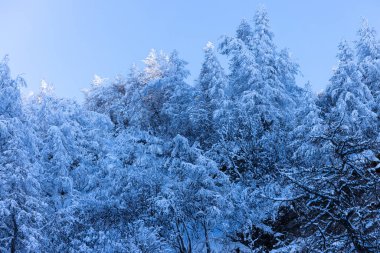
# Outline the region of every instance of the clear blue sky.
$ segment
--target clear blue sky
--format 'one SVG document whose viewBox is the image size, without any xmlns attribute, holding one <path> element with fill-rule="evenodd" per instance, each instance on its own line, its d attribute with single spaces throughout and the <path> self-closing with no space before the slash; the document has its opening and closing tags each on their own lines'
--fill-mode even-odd
<svg viewBox="0 0 380 253">
<path fill-rule="evenodd" d="M 202 47 L 209 41 L 216 42 L 221 35 L 233 35 L 237 26 L 242 18 L 251 19 L 257 7 L 264 4 L 269 12 L 272 30 L 275 34 L 275 42 L 280 47 L 288 47 L 301 67 L 304 77 L 299 80 L 303 83 L 310 79 L 314 91 L 318 91 L 326 86 L 333 66 L 336 62 L 335 57 L 338 42 L 342 39 L 354 40 L 362 17 L 366 17 L 371 25 L 380 33 L 380 0 L 321 0 L 255 1 L 251 0 L 217 1 L 194 0 L 190 1 L 174 0 L 133 0 L 129 1 L 69 0 L 62 1 L 54 0 L 0 0 L 0 22 L 1 26 L 0 55 L 9 54 L 12 75 L 22 74 L 28 85 L 28 90 L 38 90 L 41 79 L 53 84 L 59 96 L 82 99 L 81 89 L 89 87 L 95 73 L 103 77 L 113 77 L 119 74 L 126 75 L 132 63 L 142 61 L 151 48 L 162 49 L 167 52 L 177 49 L 181 57 L 188 61 L 193 80 L 197 77 L 203 57 Z"/>
</svg>

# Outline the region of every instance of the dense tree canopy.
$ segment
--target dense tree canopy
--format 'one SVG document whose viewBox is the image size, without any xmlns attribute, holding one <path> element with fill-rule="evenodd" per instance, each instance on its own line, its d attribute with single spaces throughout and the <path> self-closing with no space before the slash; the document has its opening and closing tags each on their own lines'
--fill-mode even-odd
<svg viewBox="0 0 380 253">
<path fill-rule="evenodd" d="M 152 50 L 143 62 L 143 68 L 133 66 L 127 76 L 108 79 L 95 76 L 93 83 L 85 92 L 84 104 L 55 96 L 53 87 L 43 81 L 38 94 L 22 98 L 19 88 L 25 84 L 22 78 L 11 78 L 6 57 L 0 65 L 0 227 L 0 252 L 7 252 L 208 252 L 380 252 L 380 106 L 380 44 L 373 29 L 364 21 L 353 44 L 343 40 L 338 46 L 337 63 L 326 89 L 319 94 L 313 94 L 308 86 L 297 83 L 299 68 L 287 49 L 277 48 L 266 9 L 258 9 L 251 22 L 243 20 L 237 28 L 235 36 L 222 36 L 215 49 L 211 42 L 207 43 L 199 76 L 193 85 L 189 83 L 186 63 L 175 50 L 169 54 Z M 228 70 L 224 70 L 219 58 L 225 56 L 228 63 Z"/>
</svg>

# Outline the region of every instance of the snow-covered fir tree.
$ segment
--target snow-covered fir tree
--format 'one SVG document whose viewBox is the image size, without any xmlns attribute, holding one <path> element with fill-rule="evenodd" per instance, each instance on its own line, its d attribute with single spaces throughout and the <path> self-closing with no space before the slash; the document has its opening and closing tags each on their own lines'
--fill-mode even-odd
<svg viewBox="0 0 380 253">
<path fill-rule="evenodd" d="M 209 146 L 214 143 L 215 143 L 218 137 L 216 122 L 214 115 L 216 110 L 220 109 L 225 99 L 225 94 L 224 94 L 227 83 L 227 79 L 223 69 L 216 56 L 214 50 L 214 45 L 209 41 L 204 49 L 205 55 L 198 81 L 199 94 L 196 99 L 194 106 L 195 110 L 191 111 L 190 115 L 194 121 L 193 125 L 198 126 L 198 133 L 200 141 L 203 145 Z"/>
</svg>

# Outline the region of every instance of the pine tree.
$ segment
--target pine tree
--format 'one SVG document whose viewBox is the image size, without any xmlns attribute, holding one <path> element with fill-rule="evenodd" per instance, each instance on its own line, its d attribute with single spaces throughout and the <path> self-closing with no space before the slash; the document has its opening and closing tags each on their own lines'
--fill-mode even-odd
<svg viewBox="0 0 380 253">
<path fill-rule="evenodd" d="M 205 52 L 205 57 L 198 80 L 198 84 L 200 91 L 199 98 L 196 102 L 195 108 L 197 112 L 191 113 L 193 120 L 201 132 L 201 143 L 210 146 L 210 144 L 216 142 L 217 134 L 217 129 L 214 117 L 214 112 L 221 107 L 225 98 L 224 91 L 226 87 L 227 80 L 224 71 L 215 55 L 212 43 L 208 42 L 204 50 Z"/>
<path fill-rule="evenodd" d="M 219 49 L 220 53 L 228 56 L 230 60 L 229 65 L 230 73 L 228 77 L 228 84 L 227 95 L 234 100 L 239 98 L 242 94 L 244 92 L 248 90 L 252 90 L 255 84 L 259 78 L 258 67 L 252 52 L 250 50 L 242 40 L 238 38 L 224 36 L 219 45 Z"/>
<path fill-rule="evenodd" d="M 247 20 L 243 19 L 238 27 L 238 28 L 236 31 L 236 38 L 237 38 L 244 42 L 244 43 L 248 49 L 252 49 L 253 39 L 253 32 L 251 27 Z"/>
<path fill-rule="evenodd" d="M 276 57 L 276 48 L 273 41 L 274 36 L 270 28 L 269 23 L 269 18 L 267 13 L 264 8 L 260 8 L 256 13 L 254 17 L 253 43 L 253 48 L 252 48 L 255 58 L 256 63 L 259 69 L 261 75 L 261 79 L 267 82 L 273 82 L 276 75 L 275 61 Z"/>
<path fill-rule="evenodd" d="M 276 66 L 278 78 L 280 82 L 284 87 L 287 93 L 294 97 L 292 98 L 295 100 L 299 99 L 299 97 L 303 95 L 298 93 L 302 93 L 302 89 L 299 88 L 296 83 L 296 78 L 298 74 L 300 74 L 299 66 L 292 58 L 290 52 L 286 49 L 282 49 L 277 55 L 276 62 Z"/>
<path fill-rule="evenodd" d="M 380 43 L 376 37 L 376 32 L 373 28 L 369 26 L 367 20 L 363 20 L 361 27 L 357 33 L 359 37 L 356 43 L 356 52 L 359 69 L 361 73 L 362 82 L 367 85 L 371 92 L 376 102 L 375 109 L 378 115 L 380 112 L 379 102 L 380 100 Z"/>
<path fill-rule="evenodd" d="M 324 110 L 327 112 L 326 119 L 332 122 L 339 123 L 347 136 L 354 135 L 362 135 L 373 138 L 376 134 L 376 116 L 373 111 L 374 99 L 369 89 L 362 81 L 361 75 L 355 62 L 353 52 L 346 41 L 339 44 L 339 52 L 337 56 L 339 61 L 339 64 L 330 80 L 331 83 L 326 90 L 326 103 Z"/>
<path fill-rule="evenodd" d="M 374 60 L 378 59 L 380 51 L 379 45 L 379 41 L 376 38 L 376 32 L 374 28 L 369 26 L 367 19 L 363 19 L 361 26 L 357 33 L 359 37 L 359 38 L 356 42 L 356 46 L 358 61 L 359 63 L 364 61 L 367 58 L 371 59 L 369 60 Z"/>
</svg>

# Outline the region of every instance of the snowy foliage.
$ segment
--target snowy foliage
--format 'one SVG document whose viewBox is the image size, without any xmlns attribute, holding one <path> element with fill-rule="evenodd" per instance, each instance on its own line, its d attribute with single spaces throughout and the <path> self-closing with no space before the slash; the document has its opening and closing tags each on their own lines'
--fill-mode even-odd
<svg viewBox="0 0 380 253">
<path fill-rule="evenodd" d="M 210 41 L 204 49 L 204 58 L 198 78 L 192 85 L 187 81 L 190 74 L 176 50 L 169 54 L 151 50 L 140 69 L 134 65 L 127 76 L 111 79 L 95 76 L 93 83 L 86 91 L 83 105 L 75 101 L 57 97 L 52 86 L 43 80 L 38 94 L 22 99 L 19 91 L 24 82 L 20 77 L 12 79 L 6 57 L 0 66 L 0 252 L 177 252 L 181 253 L 204 252 L 380 252 L 380 204 L 379 196 L 380 174 L 380 106 L 380 46 L 374 29 L 364 22 L 358 33 L 358 38 L 353 48 L 344 40 L 338 46 L 337 65 L 325 91 L 317 95 L 312 93 L 308 84 L 303 88 L 297 82 L 299 67 L 288 50 L 277 48 L 267 12 L 261 7 L 251 21 L 243 20 L 232 37 L 223 36 L 215 49 Z M 225 55 L 230 68 L 226 72 L 218 59 Z"/>
</svg>

